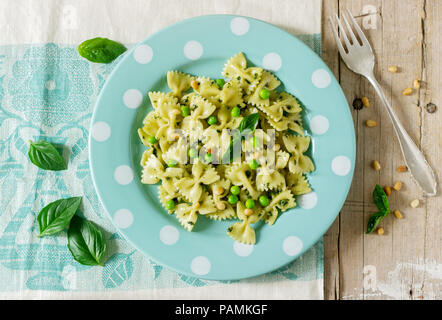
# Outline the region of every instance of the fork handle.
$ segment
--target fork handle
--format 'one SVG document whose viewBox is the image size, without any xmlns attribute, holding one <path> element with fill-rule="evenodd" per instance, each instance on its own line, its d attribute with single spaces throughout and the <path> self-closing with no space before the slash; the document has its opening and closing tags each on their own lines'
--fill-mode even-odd
<svg viewBox="0 0 442 320">
<path fill-rule="evenodd" d="M 425 193 L 430 196 L 434 196 L 437 192 L 437 182 L 434 173 L 432 169 L 426 160 L 423 154 L 413 141 L 404 128 L 391 107 L 374 75 L 366 76 L 366 77 L 373 86 L 382 101 L 393 124 L 405 162 L 415 180 L 416 180 Z"/>
</svg>

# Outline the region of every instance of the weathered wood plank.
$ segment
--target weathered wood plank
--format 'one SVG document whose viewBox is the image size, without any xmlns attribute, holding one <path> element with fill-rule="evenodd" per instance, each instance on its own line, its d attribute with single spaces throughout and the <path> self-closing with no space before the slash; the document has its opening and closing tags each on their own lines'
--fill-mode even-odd
<svg viewBox="0 0 442 320">
<path fill-rule="evenodd" d="M 324 236 L 324 298 L 331 300 L 339 299 L 339 219 L 339 215 L 338 217 L 328 231 Z M 328 17 L 333 15 L 338 12 L 338 0 L 328 0 L 324 5 L 322 11 L 322 58 L 334 74 L 339 81 L 339 57 L 335 45 L 335 43 L 328 20 Z"/>
<path fill-rule="evenodd" d="M 423 69 L 422 75 L 425 82 L 421 89 L 419 105 L 421 109 L 422 120 L 421 131 L 421 145 L 422 149 L 426 155 L 427 159 L 434 169 L 440 183 L 442 179 L 442 128 L 441 130 L 442 116 L 441 110 L 442 104 L 442 10 L 442 3 L 439 1 L 429 1 L 427 0 L 422 13 L 423 30 L 424 34 L 423 39 L 422 48 L 424 52 Z M 441 271 L 442 263 L 442 206 L 441 187 L 439 186 L 438 196 L 426 199 L 425 206 L 425 213 L 426 223 L 424 233 L 424 240 L 425 242 L 423 263 L 425 267 L 424 272 L 424 277 L 420 285 L 421 291 L 421 296 L 425 299 L 442 299 L 442 275 Z M 435 104 L 439 109 L 434 113 L 428 113 L 425 107 L 430 102 Z"/>
<path fill-rule="evenodd" d="M 333 71 L 339 70 L 338 78 L 350 104 L 355 97 L 368 96 L 371 102 L 370 108 L 352 112 L 357 136 L 357 160 L 353 185 L 339 218 L 325 236 L 325 299 L 412 299 L 441 298 L 441 200 L 440 191 L 437 197 L 426 199 L 408 173 L 399 173 L 394 169 L 403 162 L 399 146 L 387 114 L 368 82 L 347 69 L 342 61 L 337 63 L 332 51 L 337 49 L 330 37 L 327 19 L 329 15 L 342 12 L 347 6 L 353 14 L 364 19 L 365 32 L 371 43 L 376 56 L 375 73 L 395 111 L 412 138 L 421 146 L 440 178 L 442 136 L 440 127 L 441 119 L 440 111 L 430 115 L 424 108 L 428 102 L 442 104 L 440 95 L 442 63 L 441 59 L 442 3 L 428 0 L 360 1 L 341 0 L 337 1 L 324 1 L 323 56 Z M 375 209 L 372 203 L 371 194 L 375 184 L 392 185 L 397 179 L 405 183 L 402 191 L 393 193 L 390 197 L 391 208 L 402 210 L 405 219 L 399 220 L 390 215 L 382 223 L 386 233 L 382 236 L 376 234 L 364 235 L 366 222 Z M 411 96 L 402 96 L 401 91 L 407 87 L 412 87 L 413 79 L 423 79 L 425 83 L 420 90 L 415 90 Z M 377 172 L 370 168 L 371 160 L 380 160 L 382 170 Z M 422 205 L 416 209 L 410 208 L 409 203 L 413 198 L 421 198 Z M 379 125 L 375 128 L 367 128 L 364 124 L 367 119 L 376 120 Z M 400 70 L 396 75 L 387 71 L 388 65 L 398 65 Z M 366 13 L 374 10 L 378 12 L 372 15 Z"/>
</svg>

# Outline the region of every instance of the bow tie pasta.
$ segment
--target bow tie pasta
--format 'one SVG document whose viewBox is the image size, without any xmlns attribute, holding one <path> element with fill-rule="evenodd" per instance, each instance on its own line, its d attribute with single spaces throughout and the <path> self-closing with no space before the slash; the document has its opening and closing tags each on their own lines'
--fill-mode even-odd
<svg viewBox="0 0 442 320">
<path fill-rule="evenodd" d="M 248 67 L 244 54 L 240 52 L 229 59 L 222 70 L 223 79 L 213 80 L 203 76 L 194 76 L 178 71 L 168 71 L 167 82 L 171 92 L 149 92 L 148 96 L 153 108 L 147 115 L 138 131 L 141 142 L 147 147 L 141 158 L 141 182 L 145 184 L 157 184 L 160 202 L 168 214 L 173 214 L 187 231 L 191 231 L 202 215 L 216 223 L 220 220 L 235 220 L 226 231 L 227 235 L 240 243 L 251 244 L 256 243 L 255 224 L 262 223 L 273 225 L 281 213 L 296 206 L 296 196 L 310 192 L 311 188 L 305 174 L 314 170 L 314 163 L 306 153 L 310 145 L 310 137 L 306 136 L 302 124 L 302 106 L 295 96 L 280 89 L 281 82 L 271 73 L 258 67 Z"/>
</svg>

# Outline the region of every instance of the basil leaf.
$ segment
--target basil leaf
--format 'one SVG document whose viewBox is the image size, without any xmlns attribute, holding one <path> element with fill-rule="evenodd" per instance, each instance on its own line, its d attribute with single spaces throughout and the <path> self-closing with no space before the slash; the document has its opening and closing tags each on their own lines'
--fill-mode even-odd
<svg viewBox="0 0 442 320">
<path fill-rule="evenodd" d="M 373 192 L 373 201 L 377 208 L 383 213 L 388 213 L 389 211 L 389 206 L 388 199 L 383 188 L 378 185 L 376 185 Z"/>
<path fill-rule="evenodd" d="M 249 129 L 250 131 L 254 131 L 256 128 L 258 124 L 259 118 L 259 113 L 255 113 L 251 114 L 242 119 L 241 123 L 240 123 L 238 128 L 240 132 L 242 132 L 246 129 Z"/>
<path fill-rule="evenodd" d="M 90 39 L 83 42 L 78 46 L 78 51 L 81 56 L 92 62 L 101 63 L 110 63 L 127 50 L 123 45 L 107 38 L 102 38 L 98 37 L 96 38 Z"/>
<path fill-rule="evenodd" d="M 256 128 L 258 124 L 259 118 L 259 113 L 253 113 L 243 118 L 238 127 L 239 133 L 241 133 L 246 130 L 253 132 Z M 233 160 L 233 154 L 234 146 L 239 143 L 241 142 L 241 136 L 237 136 L 232 139 L 232 140 L 229 146 L 229 150 L 225 152 L 222 158 L 222 163 L 226 164 L 232 162 Z"/>
<path fill-rule="evenodd" d="M 46 141 L 41 140 L 34 142 L 30 141 L 30 145 L 28 155 L 31 162 L 38 167 L 45 170 L 49 170 L 56 171 L 63 170 L 67 169 L 66 163 L 60 154 L 54 146 L 50 143 Z"/>
<path fill-rule="evenodd" d="M 100 230 L 96 225 L 89 221 L 74 215 L 68 230 L 68 247 L 75 260 L 84 265 L 99 265 L 103 266 L 102 260 L 106 251 L 106 243 Z"/>
<path fill-rule="evenodd" d="M 71 197 L 73 198 L 63 199 L 57 200 L 49 204 L 42 209 L 37 217 L 40 233 L 39 237 L 53 235 L 65 229 L 69 224 L 71 220 L 78 208 L 81 202 L 82 197 Z"/>
<path fill-rule="evenodd" d="M 381 212 L 376 212 L 370 217 L 368 221 L 366 233 L 368 234 L 372 232 L 378 225 L 382 219 L 387 215 Z"/>
</svg>

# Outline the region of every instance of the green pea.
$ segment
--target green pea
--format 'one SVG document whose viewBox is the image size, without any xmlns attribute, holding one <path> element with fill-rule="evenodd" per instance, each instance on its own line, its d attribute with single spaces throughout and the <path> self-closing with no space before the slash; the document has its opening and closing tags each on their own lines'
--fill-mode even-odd
<svg viewBox="0 0 442 320">
<path fill-rule="evenodd" d="M 230 188 L 230 192 L 234 195 L 239 195 L 240 193 L 240 187 L 238 186 L 233 186 Z"/>
<path fill-rule="evenodd" d="M 270 202 L 269 198 L 267 196 L 263 195 L 259 197 L 259 201 L 260 205 L 264 207 L 268 205 Z"/>
<path fill-rule="evenodd" d="M 224 79 L 220 79 L 222 78 L 218 79 L 217 78 L 216 82 L 220 90 L 221 89 L 222 89 L 225 83 Z"/>
<path fill-rule="evenodd" d="M 229 195 L 228 200 L 229 203 L 233 205 L 237 203 L 238 201 L 238 197 L 235 195 Z"/>
<path fill-rule="evenodd" d="M 190 108 L 187 106 L 182 106 L 181 109 L 182 116 L 184 116 L 185 117 L 190 115 Z"/>
<path fill-rule="evenodd" d="M 170 201 L 169 199 L 166 203 L 166 208 L 169 210 L 173 210 L 175 207 L 175 202 L 172 198 Z"/>
<path fill-rule="evenodd" d="M 246 208 L 251 209 L 253 209 L 255 207 L 255 203 L 253 199 L 249 199 L 247 200 L 246 200 L 245 204 Z"/>
<path fill-rule="evenodd" d="M 198 153 L 196 149 L 190 148 L 192 149 L 189 149 L 188 153 L 190 158 L 196 158 L 198 155 Z"/>
<path fill-rule="evenodd" d="M 174 159 L 170 159 L 167 164 L 168 164 L 169 167 L 176 167 L 178 163 L 177 160 Z"/>
<path fill-rule="evenodd" d="M 208 163 L 210 163 L 212 160 L 212 154 L 208 153 L 206 153 L 204 157 L 205 161 Z"/>
<path fill-rule="evenodd" d="M 231 111 L 231 115 L 234 117 L 239 117 L 240 115 L 240 113 L 241 111 L 239 107 L 234 107 Z"/>
<path fill-rule="evenodd" d="M 154 144 L 158 141 L 157 140 L 154 136 L 148 136 L 148 137 L 147 139 L 150 144 Z"/>
<path fill-rule="evenodd" d="M 265 89 L 262 89 L 259 93 L 260 98 L 266 100 L 264 99 L 268 99 L 270 95 L 270 94 L 269 90 Z"/>
<path fill-rule="evenodd" d="M 252 170 L 256 170 L 258 168 L 259 164 L 257 160 L 255 159 L 253 159 L 253 160 L 249 162 L 249 166 Z"/>
<path fill-rule="evenodd" d="M 217 123 L 217 121 L 218 121 L 216 116 L 211 116 L 207 119 L 209 120 L 207 121 L 209 125 L 213 125 Z"/>
</svg>

